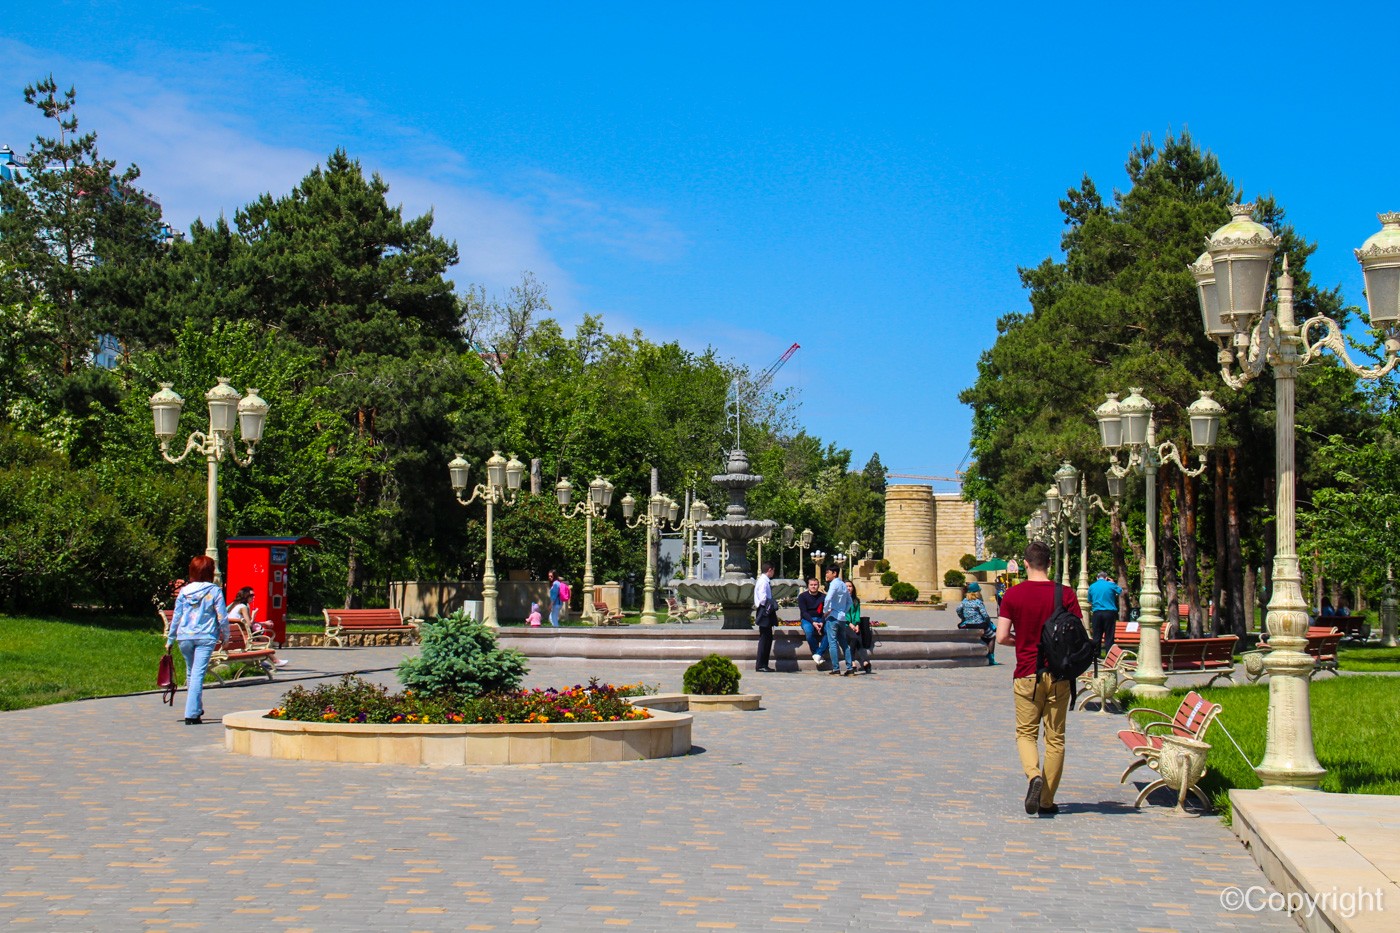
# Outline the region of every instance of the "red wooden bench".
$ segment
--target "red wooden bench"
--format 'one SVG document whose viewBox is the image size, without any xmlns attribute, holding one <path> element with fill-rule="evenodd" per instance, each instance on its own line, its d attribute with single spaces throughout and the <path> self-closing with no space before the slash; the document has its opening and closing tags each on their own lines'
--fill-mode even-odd
<svg viewBox="0 0 1400 933">
<path fill-rule="evenodd" d="M 1078 678 L 1083 694 L 1078 705 L 1082 709 L 1090 699 L 1099 699 L 1101 712 L 1106 711 L 1107 702 L 1111 699 L 1123 682 L 1131 680 L 1136 664 L 1136 655 L 1133 651 L 1124 649 L 1121 645 L 1115 644 L 1107 653 L 1104 659 L 1098 663 L 1096 672 L 1093 666 Z"/>
<path fill-rule="evenodd" d="M 1311 626 L 1306 631 L 1307 645 L 1303 650 L 1314 658 L 1314 668 L 1309 678 L 1324 671 L 1338 675 L 1337 651 L 1344 634 L 1334 628 L 1327 626 Z M 1259 680 L 1266 672 L 1263 668 L 1262 657 L 1271 650 L 1262 634 L 1257 649 L 1246 653 L 1246 675 L 1251 682 Z"/>
<path fill-rule="evenodd" d="M 275 668 L 275 652 L 270 646 L 270 640 L 264 638 L 250 639 L 240 622 L 229 622 L 229 638 L 222 650 L 214 652 L 211 656 L 208 670 L 222 683 L 229 674 L 233 680 L 246 672 L 256 670 L 272 681 Z"/>
<path fill-rule="evenodd" d="M 325 627 L 325 637 L 328 644 L 333 642 L 338 646 L 344 646 L 344 636 L 351 634 L 393 634 L 408 635 L 412 644 L 419 641 L 419 619 L 405 620 L 400 609 L 324 609 Z"/>
<path fill-rule="evenodd" d="M 1372 629 L 1364 616 L 1356 615 L 1323 617 L 1319 621 L 1327 625 L 1333 626 L 1351 641 L 1363 643 L 1369 639 Z"/>
<path fill-rule="evenodd" d="M 1124 783 L 1128 775 L 1138 768 L 1147 764 L 1147 752 L 1162 747 L 1161 734 L 1170 734 L 1203 741 L 1203 735 L 1222 710 L 1221 705 L 1206 700 L 1193 690 L 1186 695 L 1175 714 L 1169 719 L 1160 711 L 1149 708 L 1136 708 L 1128 711 L 1129 721 L 1134 723 L 1135 728 L 1120 731 L 1117 736 L 1135 757 L 1120 777 L 1120 783 Z M 1138 727 L 1134 714 L 1145 714 L 1157 718 Z"/>
<path fill-rule="evenodd" d="M 1233 635 L 1205 638 L 1180 638 L 1161 641 L 1161 660 L 1164 673 L 1181 675 L 1208 672 L 1213 672 L 1205 686 L 1211 685 L 1217 677 L 1230 680 L 1235 668 L 1233 653 L 1237 638 Z"/>
<path fill-rule="evenodd" d="M 1119 620 L 1115 622 L 1114 645 L 1122 644 L 1126 650 L 1135 651 L 1140 645 L 1140 633 L 1139 622 Z"/>
</svg>

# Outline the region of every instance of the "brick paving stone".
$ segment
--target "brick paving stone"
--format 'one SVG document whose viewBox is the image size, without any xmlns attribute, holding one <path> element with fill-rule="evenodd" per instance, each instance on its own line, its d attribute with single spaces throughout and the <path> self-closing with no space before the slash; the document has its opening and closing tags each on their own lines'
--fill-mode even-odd
<svg viewBox="0 0 1400 933">
<path fill-rule="evenodd" d="M 225 752 L 218 724 L 190 727 L 153 695 L 106 699 L 0 714 L 0 923 L 46 930 L 723 930 L 894 931 L 940 929 L 1148 930 L 1295 929 L 1287 916 L 1228 913 L 1218 903 L 1222 887 L 1269 885 L 1230 831 L 1213 817 L 1179 819 L 1162 801 L 1133 810 L 1138 784 L 1120 785 L 1119 717 L 1072 712 L 1058 818 L 1027 818 L 1021 806 L 1025 783 L 1014 751 L 1009 667 L 885 671 L 869 677 L 745 673 L 743 688 L 765 695 L 761 712 L 697 714 L 691 756 L 647 762 L 444 768 L 260 760 Z M 282 684 L 249 682 L 205 692 L 209 715 L 273 706 L 292 677 L 368 669 L 370 679 L 393 684 L 392 667 L 412 648 L 285 651 L 292 663 Z M 532 659 L 529 685 L 585 683 L 590 675 L 678 690 L 684 665 Z"/>
</svg>

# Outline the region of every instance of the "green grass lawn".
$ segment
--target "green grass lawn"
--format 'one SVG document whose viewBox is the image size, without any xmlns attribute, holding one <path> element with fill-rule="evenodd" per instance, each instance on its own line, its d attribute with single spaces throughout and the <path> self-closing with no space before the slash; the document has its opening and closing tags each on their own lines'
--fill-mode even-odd
<svg viewBox="0 0 1400 933">
<path fill-rule="evenodd" d="M 1375 676 L 1339 677 L 1327 675 L 1310 686 L 1315 751 L 1326 772 L 1321 789 L 1331 792 L 1400 795 L 1400 745 L 1393 740 L 1400 727 L 1400 678 Z M 1218 722 L 1223 723 L 1255 765 L 1261 761 L 1264 753 L 1269 688 L 1267 684 L 1200 689 L 1199 694 L 1223 706 Z M 1208 758 L 1209 772 L 1200 784 L 1227 823 L 1232 819 L 1227 792 L 1233 788 L 1251 789 L 1262 786 L 1251 765 L 1244 761 L 1224 733 L 1213 723 L 1204 739 L 1212 745 Z M 1131 706 L 1155 708 L 1171 716 L 1188 690 L 1178 689 L 1158 698 L 1133 696 Z"/>
<path fill-rule="evenodd" d="M 154 689 L 157 667 L 165 648 L 158 620 L 151 614 L 134 617 L 99 614 L 71 616 L 63 619 L 39 618 L 0 615 L 0 710 L 21 709 L 79 699 Z"/>
<path fill-rule="evenodd" d="M 1389 648 L 1370 646 L 1349 647 L 1342 644 L 1338 654 L 1338 663 L 1341 670 L 1366 672 L 1400 671 L 1400 648 Z"/>
</svg>

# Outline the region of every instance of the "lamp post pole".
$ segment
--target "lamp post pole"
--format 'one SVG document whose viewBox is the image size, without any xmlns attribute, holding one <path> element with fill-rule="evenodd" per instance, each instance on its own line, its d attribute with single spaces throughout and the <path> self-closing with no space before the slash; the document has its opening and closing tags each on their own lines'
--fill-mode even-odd
<svg viewBox="0 0 1400 933">
<path fill-rule="evenodd" d="M 449 474 L 457 501 L 465 507 L 477 499 L 484 500 L 486 508 L 486 546 L 482 582 L 483 612 L 482 623 L 490 627 L 498 627 L 497 600 L 497 582 L 493 558 L 493 525 L 495 504 L 510 505 L 516 501 L 526 467 L 512 453 L 508 462 L 498 450 L 486 461 L 487 481 L 476 486 L 469 497 L 462 496 L 468 485 L 468 464 L 460 454 L 449 465 Z"/>
<path fill-rule="evenodd" d="M 159 389 L 150 399 L 155 431 L 163 460 L 178 464 L 193 453 L 205 456 L 207 466 L 206 555 L 214 561 L 216 585 L 223 585 L 217 537 L 218 531 L 219 465 L 226 456 L 240 466 L 249 466 L 254 458 L 256 445 L 260 442 L 269 407 L 256 388 L 249 388 L 247 396 L 241 396 L 226 377 L 218 377 L 216 386 L 204 395 L 208 404 L 209 428 L 207 432 L 195 430 L 189 435 L 183 452 L 177 456 L 170 454 L 170 446 L 176 433 L 184 400 L 172 390 L 173 384 L 162 382 Z M 233 438 L 236 419 L 246 451 L 245 458 L 238 455 Z"/>
<path fill-rule="evenodd" d="M 1265 615 L 1271 649 L 1263 663 L 1271 678 L 1265 756 L 1256 771 L 1265 787 L 1317 788 L 1325 771 L 1317 760 L 1312 740 L 1309 681 L 1314 661 L 1305 653 L 1308 616 L 1296 550 L 1295 509 L 1295 409 L 1297 371 L 1330 348 L 1353 375 L 1373 381 L 1390 373 L 1400 359 L 1400 339 L 1395 328 L 1400 321 L 1400 213 L 1381 213 L 1382 228 L 1354 252 L 1363 269 L 1370 326 L 1386 331 L 1384 363 L 1373 367 L 1358 366 L 1350 358 L 1340 325 L 1321 314 L 1298 325 L 1293 312 L 1293 281 L 1286 256 L 1276 280 L 1277 310 L 1265 310 L 1264 303 L 1280 238 L 1252 219 L 1253 204 L 1230 205 L 1231 221 L 1211 234 L 1206 252 L 1189 268 L 1197 282 L 1204 331 L 1218 345 L 1222 381 L 1238 389 L 1273 366 L 1276 404 L 1276 544 L 1273 593 Z M 1323 332 L 1315 341 L 1309 338 L 1314 328 Z"/>
<path fill-rule="evenodd" d="M 646 550 L 647 561 L 644 579 L 644 597 L 640 623 L 645 624 L 657 624 L 658 616 L 655 605 L 656 578 L 655 573 L 655 558 L 653 546 L 653 532 L 668 520 L 674 523 L 678 515 L 680 505 L 661 493 L 649 497 L 647 509 L 634 521 L 630 520 L 635 510 L 636 501 L 629 493 L 623 500 L 624 519 L 629 527 L 645 526 Z"/>
<path fill-rule="evenodd" d="M 826 555 L 823 551 L 817 550 L 812 550 L 810 556 L 814 565 L 814 575 L 819 582 L 819 586 L 823 584 L 821 566 L 826 559 Z"/>
<path fill-rule="evenodd" d="M 1109 451 L 1109 474 L 1120 479 L 1135 470 L 1145 475 L 1145 548 L 1140 599 L 1140 642 L 1135 691 L 1147 696 L 1166 694 L 1166 675 L 1161 666 L 1161 630 L 1164 623 L 1156 560 L 1157 474 L 1161 463 L 1174 463 L 1185 476 L 1201 476 L 1207 465 L 1205 451 L 1214 446 L 1223 407 L 1204 391 L 1188 408 L 1194 447 L 1200 448 L 1199 465 L 1193 470 L 1186 467 L 1179 450 L 1171 441 L 1157 443 L 1152 403 L 1141 395 L 1141 388 L 1130 388 L 1128 397 L 1119 403 L 1117 393 L 1112 393 L 1095 411 L 1101 433 L 1101 446 Z M 1119 465 L 1116 452 L 1125 445 L 1128 449 L 1127 465 Z"/>
<path fill-rule="evenodd" d="M 584 598 L 583 615 L 592 621 L 596 621 L 593 566 L 591 559 L 592 536 L 591 531 L 593 518 L 603 516 L 610 504 L 614 489 L 612 482 L 598 476 L 589 485 L 587 498 L 570 509 L 572 485 L 566 476 L 555 487 L 556 497 L 565 518 L 571 518 L 583 513 L 585 520 L 585 563 L 583 580 Z"/>
</svg>

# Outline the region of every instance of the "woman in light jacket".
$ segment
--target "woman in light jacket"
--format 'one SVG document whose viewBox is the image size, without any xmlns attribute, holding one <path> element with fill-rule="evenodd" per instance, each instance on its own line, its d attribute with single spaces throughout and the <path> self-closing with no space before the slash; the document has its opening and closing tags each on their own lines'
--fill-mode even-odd
<svg viewBox="0 0 1400 933">
<path fill-rule="evenodd" d="M 167 647 L 177 642 L 185 661 L 187 676 L 187 697 L 184 722 L 188 725 L 201 724 L 203 714 L 202 689 L 211 654 L 227 642 L 229 635 L 229 623 L 222 589 L 213 583 L 215 564 L 208 556 L 197 556 L 189 563 L 188 582 L 178 593 L 167 638 Z"/>
</svg>

